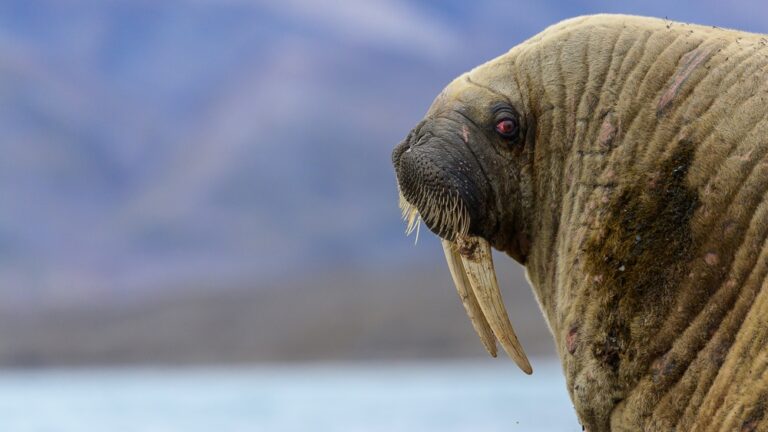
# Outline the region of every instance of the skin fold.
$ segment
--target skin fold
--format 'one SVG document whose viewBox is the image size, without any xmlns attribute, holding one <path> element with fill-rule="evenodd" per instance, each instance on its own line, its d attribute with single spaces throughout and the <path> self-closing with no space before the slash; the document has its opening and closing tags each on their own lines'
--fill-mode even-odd
<svg viewBox="0 0 768 432">
<path fill-rule="evenodd" d="M 589 431 L 768 431 L 768 105 L 768 36 L 649 18 L 600 14 L 560 22 L 499 57 L 457 78 L 438 96 L 425 117 L 392 153 L 402 197 L 435 233 L 450 242 L 467 235 L 479 237 L 523 264 L 557 347 L 569 393 L 582 425 Z M 499 121 L 513 119 L 514 134 L 499 134 Z"/>
</svg>

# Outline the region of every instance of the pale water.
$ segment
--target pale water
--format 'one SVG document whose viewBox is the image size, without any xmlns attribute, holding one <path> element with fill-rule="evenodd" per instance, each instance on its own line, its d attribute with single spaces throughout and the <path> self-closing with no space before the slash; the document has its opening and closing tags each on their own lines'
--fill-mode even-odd
<svg viewBox="0 0 768 432">
<path fill-rule="evenodd" d="M 395 432 L 400 431 L 439 432 L 476 431 L 581 431 L 566 393 L 560 366 L 553 361 L 532 359 L 535 374 L 526 377 L 509 360 L 501 358 L 493 361 L 296 365 L 277 365 L 230 369 L 122 369 L 79 371 L 0 372 L 0 432 L 139 431 L 143 432 L 264 431 Z"/>
</svg>

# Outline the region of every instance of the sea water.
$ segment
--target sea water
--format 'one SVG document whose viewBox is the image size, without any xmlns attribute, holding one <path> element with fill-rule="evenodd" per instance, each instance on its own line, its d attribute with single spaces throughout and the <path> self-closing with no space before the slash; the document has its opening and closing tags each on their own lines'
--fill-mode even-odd
<svg viewBox="0 0 768 432">
<path fill-rule="evenodd" d="M 14 371 L 0 372 L 0 432 L 67 432 L 71 431 L 166 432 L 271 431 L 386 432 L 409 431 L 429 432 L 490 431 L 581 431 L 566 391 L 560 365 L 553 361 L 532 359 L 534 374 L 527 377 L 506 359 L 483 361 L 344 364 L 340 363 L 273 365 L 234 368 L 128 369 Z"/>
</svg>

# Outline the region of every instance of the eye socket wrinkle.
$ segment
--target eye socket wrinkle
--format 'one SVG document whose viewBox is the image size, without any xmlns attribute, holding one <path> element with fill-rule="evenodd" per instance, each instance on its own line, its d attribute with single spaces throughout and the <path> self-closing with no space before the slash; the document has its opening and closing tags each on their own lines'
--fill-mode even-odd
<svg viewBox="0 0 768 432">
<path fill-rule="evenodd" d="M 491 110 L 494 115 L 497 115 L 501 113 L 506 113 L 517 114 L 513 107 L 509 104 L 506 102 L 498 102 L 492 106 Z"/>
</svg>

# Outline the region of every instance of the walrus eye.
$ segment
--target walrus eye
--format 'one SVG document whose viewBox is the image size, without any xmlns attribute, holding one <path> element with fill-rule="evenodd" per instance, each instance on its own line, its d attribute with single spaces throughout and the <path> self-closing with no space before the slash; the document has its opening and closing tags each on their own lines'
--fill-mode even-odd
<svg viewBox="0 0 768 432">
<path fill-rule="evenodd" d="M 516 138 L 518 131 L 518 123 L 516 119 L 511 117 L 507 117 L 502 119 L 497 122 L 495 128 L 498 134 L 502 137 L 507 139 L 511 139 Z"/>
</svg>

